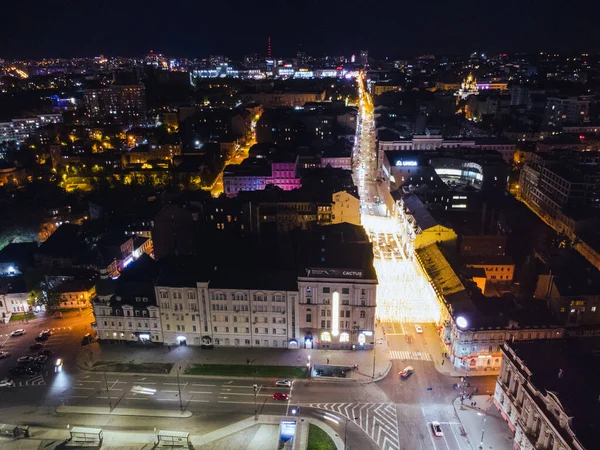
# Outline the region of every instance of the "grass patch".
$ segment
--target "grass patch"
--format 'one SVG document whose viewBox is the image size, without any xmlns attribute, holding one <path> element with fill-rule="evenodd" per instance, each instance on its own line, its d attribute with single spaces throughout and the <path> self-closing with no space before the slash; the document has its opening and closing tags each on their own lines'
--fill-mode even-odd
<svg viewBox="0 0 600 450">
<path fill-rule="evenodd" d="M 22 320 L 31 320 L 36 318 L 36 315 L 33 313 L 20 313 L 18 314 L 12 314 L 10 320 L 10 322 Z"/>
<path fill-rule="evenodd" d="M 322 429 L 314 424 L 309 424 L 309 430 L 307 450 L 337 450 L 336 445 L 328 434 Z"/>
<path fill-rule="evenodd" d="M 173 366 L 173 363 L 145 363 L 135 364 L 105 361 L 97 361 L 92 368 L 93 371 L 101 372 L 105 371 L 110 372 L 137 373 L 169 373 Z"/>
<path fill-rule="evenodd" d="M 270 378 L 306 378 L 306 368 L 302 366 L 272 366 L 250 365 L 205 364 L 195 364 L 187 368 L 185 373 L 192 375 L 225 376 L 255 377 Z"/>
</svg>

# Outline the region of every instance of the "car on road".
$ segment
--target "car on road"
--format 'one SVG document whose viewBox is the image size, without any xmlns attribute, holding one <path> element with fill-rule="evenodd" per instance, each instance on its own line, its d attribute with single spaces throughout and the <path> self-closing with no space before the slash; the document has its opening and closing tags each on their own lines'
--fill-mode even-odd
<svg viewBox="0 0 600 450">
<path fill-rule="evenodd" d="M 16 366 L 9 369 L 9 373 L 13 375 L 22 375 L 26 373 L 26 371 L 25 367 L 20 366 Z"/>
<path fill-rule="evenodd" d="M 440 423 L 436 421 L 433 421 L 431 424 L 432 430 L 435 436 L 438 437 L 442 437 L 443 435 L 443 431 L 442 431 Z"/>
<path fill-rule="evenodd" d="M 0 351 L 0 359 L 4 359 L 9 357 L 12 355 L 8 352 Z"/>
<path fill-rule="evenodd" d="M 34 358 L 29 356 L 23 356 L 19 358 L 18 357 L 17 362 L 20 364 L 29 364 L 33 362 L 34 360 Z"/>
<path fill-rule="evenodd" d="M 87 335 L 86 333 L 82 339 L 81 344 L 83 346 L 89 345 L 92 341 L 92 336 L 88 332 Z"/>
<path fill-rule="evenodd" d="M 423 329 L 422 328 L 419 324 L 415 324 L 415 329 L 418 334 L 422 334 L 423 333 Z"/>
<path fill-rule="evenodd" d="M 47 341 L 49 337 L 47 335 L 39 334 L 35 339 L 36 342 L 42 342 Z"/>
<path fill-rule="evenodd" d="M 33 344 L 28 348 L 31 350 L 37 350 L 43 347 L 43 344 L 37 342 Z"/>
<path fill-rule="evenodd" d="M 407 378 L 414 373 L 414 368 L 411 366 L 407 366 L 400 372 L 399 373 L 400 377 L 405 378 Z"/>
<path fill-rule="evenodd" d="M 5 379 L 0 380 L 0 387 L 14 387 L 15 385 L 14 380 L 7 378 L 3 378 Z"/>
<path fill-rule="evenodd" d="M 274 384 L 277 386 L 291 387 L 292 385 L 292 381 L 290 380 L 279 380 Z"/>
<path fill-rule="evenodd" d="M 52 332 L 51 330 L 47 329 L 43 330 L 40 334 L 41 335 L 51 336 Z"/>
<path fill-rule="evenodd" d="M 30 375 L 37 375 L 39 374 L 41 370 L 41 366 L 36 364 L 32 364 L 34 365 L 31 365 L 25 369 L 25 372 Z"/>
<path fill-rule="evenodd" d="M 11 337 L 21 336 L 27 333 L 25 329 L 16 329 L 18 330 L 14 330 L 11 334 Z"/>
<path fill-rule="evenodd" d="M 51 356 L 53 352 L 52 351 L 48 349 L 45 349 L 38 352 L 39 357 L 40 356 Z"/>
<path fill-rule="evenodd" d="M 60 358 L 58 358 L 55 363 L 55 372 L 61 372 L 62 370 L 63 364 L 63 360 Z"/>
<path fill-rule="evenodd" d="M 42 365 L 45 364 L 49 356 L 41 355 L 34 359 L 34 363 Z"/>
<path fill-rule="evenodd" d="M 277 392 L 278 393 L 274 393 L 272 397 L 274 399 L 272 400 L 286 401 L 290 399 L 289 395 L 285 393 Z"/>
</svg>

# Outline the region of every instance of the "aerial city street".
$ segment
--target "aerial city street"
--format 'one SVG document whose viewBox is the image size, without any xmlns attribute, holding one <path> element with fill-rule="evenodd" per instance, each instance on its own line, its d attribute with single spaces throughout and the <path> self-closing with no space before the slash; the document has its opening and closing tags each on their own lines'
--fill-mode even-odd
<svg viewBox="0 0 600 450">
<path fill-rule="evenodd" d="M 520 21 L 531 27 L 501 39 L 499 19 L 486 4 L 471 13 L 476 39 L 459 39 L 456 27 L 467 16 L 444 4 L 428 13 L 429 30 L 424 34 L 420 8 L 385 1 L 371 9 L 360 3 L 289 6 L 228 2 L 172 8 L 132 0 L 108 7 L 7 4 L 0 59 L 0 450 L 81 448 L 112 449 L 184 448 L 206 450 L 589 450 L 598 449 L 600 320 L 600 56 L 591 16 L 557 18 L 551 7 L 536 0 L 520 7 Z M 362 24 L 378 24 L 378 32 L 355 25 L 357 10 Z M 114 19 L 113 7 L 129 24 Z M 560 20 L 560 37 L 551 29 Z"/>
</svg>

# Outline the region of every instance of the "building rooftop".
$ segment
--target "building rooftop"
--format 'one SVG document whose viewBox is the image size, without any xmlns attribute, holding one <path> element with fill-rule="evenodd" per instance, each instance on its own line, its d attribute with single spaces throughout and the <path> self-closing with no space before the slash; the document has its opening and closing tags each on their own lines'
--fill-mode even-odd
<svg viewBox="0 0 600 450">
<path fill-rule="evenodd" d="M 513 350 L 524 363 L 531 373 L 530 382 L 541 392 L 555 396 L 571 419 L 571 427 L 576 437 L 586 449 L 597 448 L 597 431 L 600 426 L 600 387 L 597 382 L 600 377 L 600 338 L 574 338 L 559 340 L 540 340 L 508 342 L 505 345 Z"/>
<path fill-rule="evenodd" d="M 95 282 L 84 280 L 73 280 L 75 281 L 70 281 L 62 283 L 53 289 L 54 292 L 59 293 L 84 292 L 89 291 L 95 284 Z"/>
<path fill-rule="evenodd" d="M 490 255 L 488 256 L 469 256 L 463 257 L 463 260 L 466 265 L 514 265 L 514 261 L 510 256 L 496 255 Z"/>
<path fill-rule="evenodd" d="M 600 295 L 600 271 L 575 250 L 563 249 L 559 249 L 548 255 L 541 255 L 542 261 L 546 264 L 548 273 L 551 271 L 555 285 L 562 296 L 593 295 Z"/>
<path fill-rule="evenodd" d="M 404 203 L 406 207 L 415 219 L 418 226 L 423 231 L 438 225 L 437 220 L 432 216 L 427 207 L 423 204 L 418 195 L 411 195 L 404 198 Z"/>
</svg>

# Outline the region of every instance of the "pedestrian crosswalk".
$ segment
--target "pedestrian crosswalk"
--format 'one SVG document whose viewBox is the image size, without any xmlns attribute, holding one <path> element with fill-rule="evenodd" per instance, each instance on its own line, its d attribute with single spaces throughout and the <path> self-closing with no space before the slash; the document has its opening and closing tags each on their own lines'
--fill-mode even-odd
<svg viewBox="0 0 600 450">
<path fill-rule="evenodd" d="M 34 386 L 45 386 L 46 384 L 41 374 L 26 380 L 16 381 L 15 384 L 17 387 Z"/>
<path fill-rule="evenodd" d="M 352 420 L 366 433 L 371 437 L 381 450 L 400 450 L 396 405 L 392 403 L 318 403 L 309 405 L 310 407 L 333 412 L 334 414 L 341 415 L 343 420 Z"/>
<path fill-rule="evenodd" d="M 391 350 L 390 353 L 390 359 L 395 360 L 415 360 L 432 361 L 431 354 L 426 352 L 404 351 L 399 351 Z"/>
</svg>

